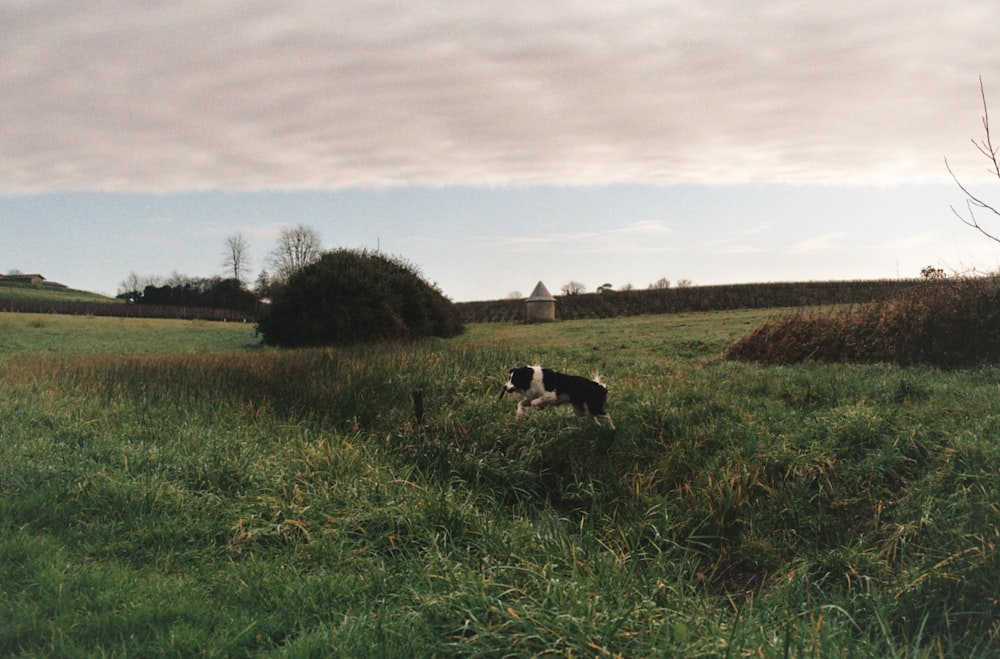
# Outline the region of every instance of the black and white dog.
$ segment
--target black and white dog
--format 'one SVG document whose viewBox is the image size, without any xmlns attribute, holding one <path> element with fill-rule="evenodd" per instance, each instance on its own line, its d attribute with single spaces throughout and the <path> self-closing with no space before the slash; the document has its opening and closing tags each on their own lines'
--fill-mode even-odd
<svg viewBox="0 0 1000 659">
<path fill-rule="evenodd" d="M 604 409 L 608 390 L 599 380 L 591 380 L 580 376 L 564 374 L 541 366 L 524 366 L 510 369 L 508 381 L 501 388 L 500 399 L 508 392 L 518 392 L 525 396 L 517 405 L 517 419 L 524 419 L 526 406 L 542 410 L 546 407 L 570 403 L 578 416 L 590 416 L 599 428 L 601 419 L 606 419 L 611 429 L 616 429 L 610 416 Z"/>
</svg>

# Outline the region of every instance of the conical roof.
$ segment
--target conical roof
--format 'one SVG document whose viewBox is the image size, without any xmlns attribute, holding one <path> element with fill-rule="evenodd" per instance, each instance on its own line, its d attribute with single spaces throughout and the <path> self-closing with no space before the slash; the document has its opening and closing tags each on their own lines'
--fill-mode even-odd
<svg viewBox="0 0 1000 659">
<path fill-rule="evenodd" d="M 542 281 L 539 281 L 531 294 L 527 299 L 528 302 L 545 301 L 555 301 L 555 299 L 544 285 Z"/>
</svg>

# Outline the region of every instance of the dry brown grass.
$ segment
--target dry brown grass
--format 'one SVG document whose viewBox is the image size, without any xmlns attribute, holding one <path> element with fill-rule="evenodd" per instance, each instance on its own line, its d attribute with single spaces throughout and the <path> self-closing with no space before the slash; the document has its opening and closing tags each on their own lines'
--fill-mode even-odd
<svg viewBox="0 0 1000 659">
<path fill-rule="evenodd" d="M 785 364 L 813 361 L 833 363 L 857 362 L 872 363 L 923 364 L 946 368 L 961 368 L 1000 363 L 1000 279 L 991 278 L 957 279 L 914 287 L 886 301 L 845 309 L 803 312 L 762 326 L 728 348 L 725 352 L 727 359 L 753 361 L 769 364 Z"/>
</svg>

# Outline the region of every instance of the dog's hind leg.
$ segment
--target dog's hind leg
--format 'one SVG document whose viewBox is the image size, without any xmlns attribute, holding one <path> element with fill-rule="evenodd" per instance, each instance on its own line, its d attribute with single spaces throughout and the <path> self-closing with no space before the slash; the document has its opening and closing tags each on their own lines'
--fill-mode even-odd
<svg viewBox="0 0 1000 659">
<path fill-rule="evenodd" d="M 599 428 L 601 425 L 599 419 L 606 419 L 611 430 L 616 430 L 615 426 L 611 418 L 610 414 L 605 413 L 605 414 L 593 416 L 594 422 Z"/>
</svg>

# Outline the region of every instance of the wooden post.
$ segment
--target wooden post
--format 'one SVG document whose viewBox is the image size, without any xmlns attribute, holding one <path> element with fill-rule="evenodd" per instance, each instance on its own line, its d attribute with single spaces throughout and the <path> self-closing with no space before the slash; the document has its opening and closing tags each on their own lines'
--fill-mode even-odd
<svg viewBox="0 0 1000 659">
<path fill-rule="evenodd" d="M 412 391 L 411 395 L 413 400 L 414 408 L 414 414 L 416 419 L 417 425 L 422 425 L 424 413 L 423 394 L 423 390 L 417 389 Z"/>
</svg>

